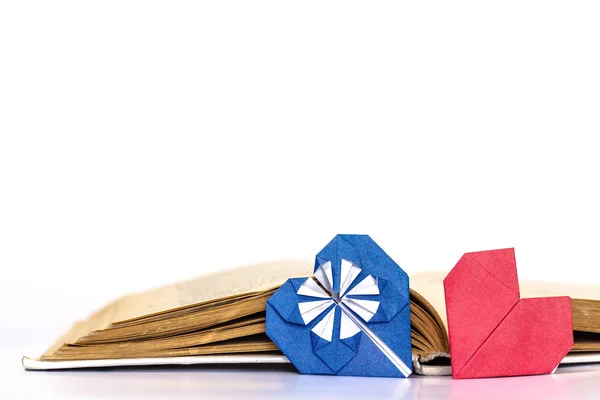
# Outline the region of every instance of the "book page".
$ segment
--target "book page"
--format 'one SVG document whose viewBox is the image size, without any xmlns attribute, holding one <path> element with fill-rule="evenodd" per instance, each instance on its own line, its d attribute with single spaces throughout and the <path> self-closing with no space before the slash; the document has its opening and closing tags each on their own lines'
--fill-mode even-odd
<svg viewBox="0 0 600 400">
<path fill-rule="evenodd" d="M 524 281 L 520 283 L 521 298 L 557 296 L 568 296 L 575 299 L 579 299 L 600 300 L 600 286 L 586 285 L 577 285 L 553 282 L 533 281 Z"/>
<path fill-rule="evenodd" d="M 121 299 L 111 322 L 122 321 L 150 314 L 158 313 L 185 306 L 214 300 L 226 297 L 242 295 L 247 293 L 264 291 L 281 285 L 290 277 L 312 276 L 313 264 L 306 261 L 279 261 L 252 265 L 219 272 L 137 294 L 127 296 Z"/>
<path fill-rule="evenodd" d="M 447 274 L 447 272 L 441 271 L 431 271 L 410 276 L 410 287 L 418 293 L 428 301 L 438 313 L 447 330 L 447 320 L 443 284 L 443 280 Z"/>
</svg>

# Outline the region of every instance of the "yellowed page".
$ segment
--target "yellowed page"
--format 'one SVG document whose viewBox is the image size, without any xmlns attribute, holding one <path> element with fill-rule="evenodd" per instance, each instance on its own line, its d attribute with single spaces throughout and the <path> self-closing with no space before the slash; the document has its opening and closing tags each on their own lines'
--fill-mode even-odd
<svg viewBox="0 0 600 400">
<path fill-rule="evenodd" d="M 443 280 L 447 274 L 447 272 L 439 271 L 430 271 L 428 272 L 422 273 L 410 276 L 410 287 L 423 297 L 435 308 L 447 329 L 447 320 L 443 284 Z"/>
<path fill-rule="evenodd" d="M 282 285 L 289 277 L 312 276 L 313 264 L 306 261 L 277 261 L 236 268 L 204 276 L 137 294 L 127 296 L 121 299 L 111 322 L 122 321 L 145 315 L 162 312 L 176 308 L 218 299 L 226 297 L 267 290 Z"/>
<path fill-rule="evenodd" d="M 596 286 L 592 285 L 578 285 L 553 282 L 533 281 L 524 281 L 520 283 L 521 298 L 537 297 L 558 296 L 569 296 L 572 298 L 581 299 L 600 300 L 600 285 Z"/>
</svg>

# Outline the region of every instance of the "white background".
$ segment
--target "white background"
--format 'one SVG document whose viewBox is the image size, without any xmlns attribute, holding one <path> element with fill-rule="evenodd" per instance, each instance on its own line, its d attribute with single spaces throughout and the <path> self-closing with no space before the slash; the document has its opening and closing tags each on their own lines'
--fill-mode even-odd
<svg viewBox="0 0 600 400">
<path fill-rule="evenodd" d="M 408 273 L 452 267 L 464 252 L 515 246 L 520 277 L 600 284 L 600 144 L 600 6 L 594 1 L 413 2 L 241 1 L 115 1 L 94 2 L 69 1 L 3 1 L 0 9 L 0 337 L 20 340 L 18 353 L 30 353 L 32 342 L 50 343 L 73 322 L 119 295 L 233 266 L 282 258 L 311 259 L 337 233 L 369 233 Z"/>
</svg>

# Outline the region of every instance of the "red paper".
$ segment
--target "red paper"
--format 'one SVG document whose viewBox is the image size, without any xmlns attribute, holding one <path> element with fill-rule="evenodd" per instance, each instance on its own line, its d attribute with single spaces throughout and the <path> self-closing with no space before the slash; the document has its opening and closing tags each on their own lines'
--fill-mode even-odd
<svg viewBox="0 0 600 400">
<path fill-rule="evenodd" d="M 569 297 L 556 297 L 521 299 L 519 289 L 514 249 L 503 249 L 464 254 L 444 281 L 453 378 L 475 378 L 543 374 L 551 373 L 573 346 L 571 302 Z"/>
</svg>

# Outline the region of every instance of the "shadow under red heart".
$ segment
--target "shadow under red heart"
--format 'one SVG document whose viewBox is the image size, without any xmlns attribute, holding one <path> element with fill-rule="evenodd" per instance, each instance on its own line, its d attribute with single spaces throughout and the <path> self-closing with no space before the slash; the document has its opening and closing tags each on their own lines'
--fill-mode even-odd
<svg viewBox="0 0 600 400">
<path fill-rule="evenodd" d="M 466 253 L 446 277 L 444 283 L 453 378 L 475 378 L 543 374 L 552 373 L 573 346 L 571 303 L 570 297 L 553 297 L 520 299 L 520 295 L 514 249 L 503 249 L 489 251 Z"/>
</svg>

